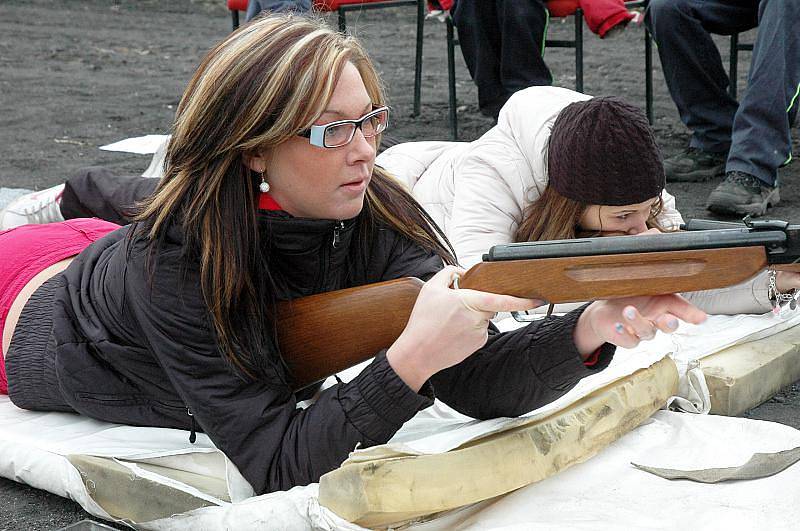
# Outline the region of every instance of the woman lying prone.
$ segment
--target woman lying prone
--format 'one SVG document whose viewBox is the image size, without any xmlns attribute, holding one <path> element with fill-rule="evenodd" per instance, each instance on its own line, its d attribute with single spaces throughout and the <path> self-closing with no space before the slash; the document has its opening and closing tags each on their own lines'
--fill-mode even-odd
<svg viewBox="0 0 800 531">
<path fill-rule="evenodd" d="M 78 412 L 98 419 L 135 425 L 203 430 L 260 493 L 308 484 L 338 466 L 356 446 L 382 444 L 436 396 L 463 413 L 478 418 L 519 415 L 557 398 L 585 376 L 607 365 L 617 345 L 631 346 L 661 330 L 674 331 L 680 319 L 698 323 L 705 315 L 676 295 L 592 303 L 573 312 L 502 335 L 488 326 L 494 312 L 533 308 L 537 301 L 453 288 L 454 257 L 422 208 L 375 162 L 376 146 L 389 118 L 377 73 L 359 43 L 309 19 L 273 15 L 242 27 L 209 52 L 194 75 L 180 103 L 166 159 L 165 175 L 132 224 L 118 229 L 94 220 L 24 227 L 0 234 L 5 256 L 2 292 L 14 293 L 4 335 L 13 334 L 4 354 L 11 400 L 22 408 Z M 325 390 L 305 410 L 295 407 L 320 387 L 294 393 L 276 338 L 275 308 L 278 301 L 407 276 L 427 280 L 403 333 L 352 380 Z M 33 260 L 22 255 L 33 244 L 43 251 Z M 64 258 L 84 247 L 60 273 Z M 583 363 L 590 355 L 598 360 L 591 368 Z M 319 328 L 316 333 L 333 335 L 338 331 Z M 54 250 L 53 237 L 66 243 Z"/>
</svg>

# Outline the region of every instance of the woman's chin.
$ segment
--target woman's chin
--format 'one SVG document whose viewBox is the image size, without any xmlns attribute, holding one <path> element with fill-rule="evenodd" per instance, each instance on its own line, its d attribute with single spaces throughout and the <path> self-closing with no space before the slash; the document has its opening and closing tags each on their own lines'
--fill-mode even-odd
<svg viewBox="0 0 800 531">
<path fill-rule="evenodd" d="M 359 197 L 347 199 L 338 204 L 333 210 L 329 219 L 340 220 L 345 220 L 354 218 L 362 211 L 364 203 L 364 194 L 361 194 Z"/>
</svg>

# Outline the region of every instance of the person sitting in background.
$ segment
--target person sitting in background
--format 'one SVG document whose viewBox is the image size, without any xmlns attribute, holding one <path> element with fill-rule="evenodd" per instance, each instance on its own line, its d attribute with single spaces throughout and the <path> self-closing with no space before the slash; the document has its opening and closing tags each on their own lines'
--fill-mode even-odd
<svg viewBox="0 0 800 531">
<path fill-rule="evenodd" d="M 519 415 L 560 397 L 584 377 L 608 365 L 617 345 L 631 347 L 659 331 L 674 332 L 680 319 L 700 323 L 706 316 L 677 295 L 598 301 L 564 316 L 534 323 L 513 332 L 499 333 L 489 325 L 495 312 L 534 307 L 537 301 L 450 287 L 461 273 L 439 230 L 416 201 L 386 171 L 374 164 L 379 138 L 389 121 L 378 73 L 358 42 L 305 17 L 273 16 L 261 18 L 226 38 L 206 55 L 182 96 L 166 155 L 165 174 L 129 225 L 121 228 L 94 218 L 20 227 L 0 233 L 0 327 L 3 331 L 0 390 L 7 384 L 11 401 L 25 409 L 75 412 L 108 422 L 204 431 L 259 494 L 317 482 L 321 475 L 339 466 L 354 448 L 386 443 L 403 424 L 436 398 L 475 418 Z M 315 396 L 321 384 L 295 390 L 280 349 L 275 308 L 279 301 L 408 276 L 426 280 L 403 332 L 352 380 L 321 392 L 310 406 L 298 409 L 298 402 Z M 336 334 L 336 330 L 317 329 L 318 334 Z"/>
<path fill-rule="evenodd" d="M 683 121 L 692 133 L 688 149 L 664 160 L 667 182 L 702 181 L 724 174 L 724 179 L 708 197 L 707 208 L 716 213 L 735 216 L 763 215 L 768 207 L 781 201 L 778 168 L 792 160 L 790 127 L 796 117 L 800 87 L 800 2 L 793 0 L 709 0 L 699 3 L 694 0 L 650 0 L 646 15 L 646 22 L 656 42 L 667 86 Z M 720 54 L 710 34 L 729 34 L 746 31 L 757 26 L 759 30 L 754 44 L 746 93 L 739 104 L 728 92 L 729 79 L 723 67 Z"/>
<path fill-rule="evenodd" d="M 471 76 L 478 88 L 478 102 L 481 113 L 496 120 L 500 109 L 514 92 L 532 86 L 552 85 L 552 76 L 544 60 L 545 40 L 549 19 L 548 0 L 457 0 L 451 10 L 453 21 L 457 29 L 461 50 Z M 572 4 L 583 9 L 589 28 L 603 38 L 622 30 L 631 20 L 639 21 L 639 14 L 627 10 L 623 0 L 560 0 L 552 3 Z M 440 1 L 443 8 L 454 3 Z"/>
</svg>

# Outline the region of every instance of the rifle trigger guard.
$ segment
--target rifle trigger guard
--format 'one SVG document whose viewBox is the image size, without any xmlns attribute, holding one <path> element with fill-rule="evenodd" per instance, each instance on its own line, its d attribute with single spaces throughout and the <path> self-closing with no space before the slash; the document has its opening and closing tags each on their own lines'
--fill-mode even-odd
<svg viewBox="0 0 800 531">
<path fill-rule="evenodd" d="M 547 311 L 545 315 L 533 313 L 535 314 L 531 314 L 528 310 L 524 311 L 512 311 L 511 314 L 515 321 L 520 322 L 530 322 L 541 319 L 548 318 L 551 316 L 554 309 L 554 304 L 549 302 Z"/>
<path fill-rule="evenodd" d="M 525 323 L 534 321 L 543 318 L 544 316 L 537 314 L 531 314 L 526 310 L 522 311 L 512 311 L 511 314 L 514 320 L 518 322 L 525 322 Z"/>
</svg>

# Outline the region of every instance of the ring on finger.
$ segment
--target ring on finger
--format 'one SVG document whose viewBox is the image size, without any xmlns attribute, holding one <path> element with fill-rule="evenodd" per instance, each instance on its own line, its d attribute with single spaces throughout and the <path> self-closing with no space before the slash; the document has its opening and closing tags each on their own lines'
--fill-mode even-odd
<svg viewBox="0 0 800 531">
<path fill-rule="evenodd" d="M 653 339 L 656 335 L 656 332 L 653 330 L 649 330 L 647 334 L 645 335 L 637 335 L 640 339 L 645 340 L 649 340 Z"/>
<path fill-rule="evenodd" d="M 647 324 L 645 329 L 641 330 L 641 332 L 634 329 L 635 333 L 640 339 L 647 340 L 653 339 L 655 336 L 657 331 L 656 324 L 652 321 L 647 320 Z"/>
</svg>

